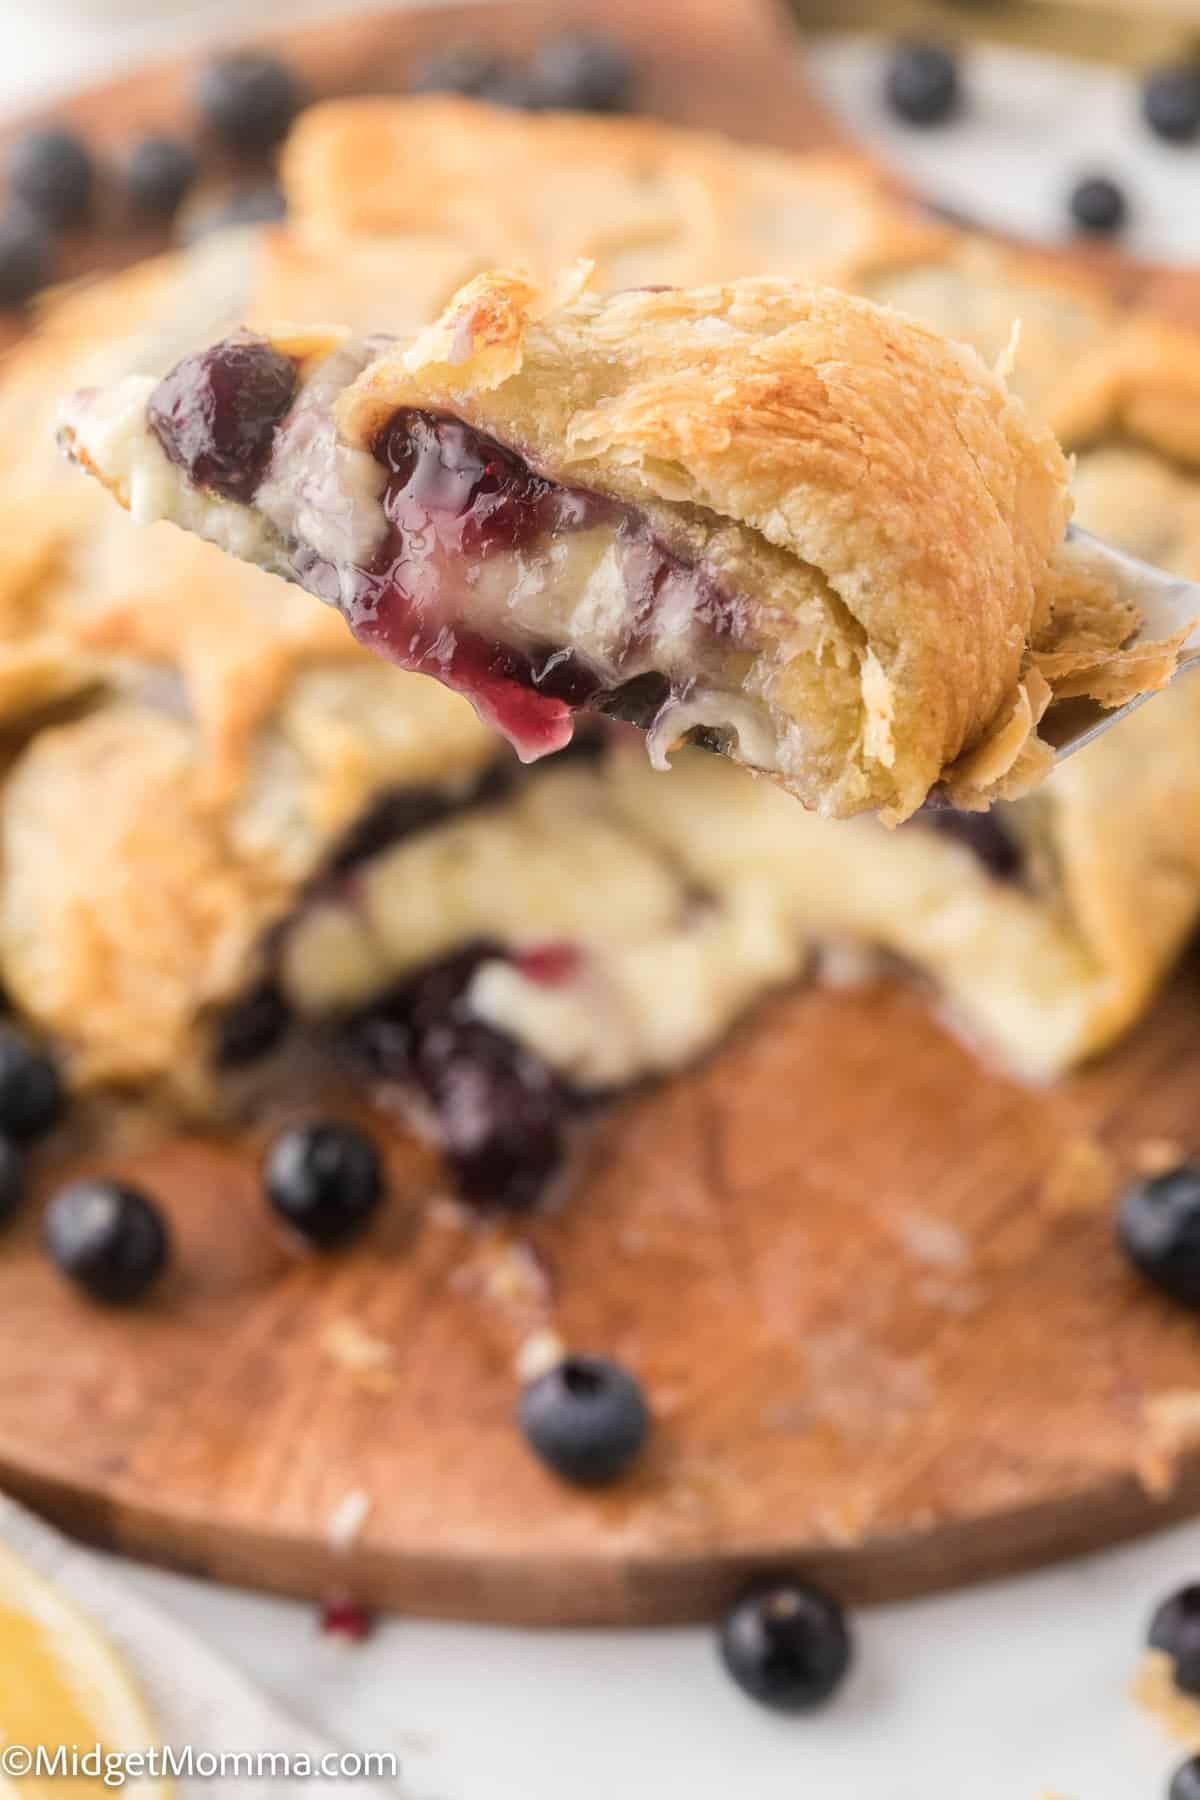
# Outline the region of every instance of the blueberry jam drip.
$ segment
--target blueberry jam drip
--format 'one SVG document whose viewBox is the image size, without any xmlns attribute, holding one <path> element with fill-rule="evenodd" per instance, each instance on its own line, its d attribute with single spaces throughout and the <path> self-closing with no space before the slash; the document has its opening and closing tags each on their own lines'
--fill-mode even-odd
<svg viewBox="0 0 1200 1800">
<path fill-rule="evenodd" d="M 925 808 L 917 815 L 921 827 L 935 831 L 960 843 L 972 853 L 994 879 L 1007 883 L 1019 882 L 1024 872 L 1025 860 L 1021 844 L 999 817 L 995 808 L 982 812 L 967 812 L 948 807 Z"/>
<path fill-rule="evenodd" d="M 295 363 L 262 340 L 248 336 L 229 340 L 181 361 L 158 385 L 150 399 L 147 421 L 169 459 L 182 469 L 190 482 L 227 499 L 249 504 L 260 484 L 274 443 L 275 432 L 291 406 L 298 381 Z"/>
<path fill-rule="evenodd" d="M 543 1062 L 505 1034 L 468 1013 L 465 994 L 482 963 L 508 956 L 501 945 L 480 941 L 464 947 L 388 990 L 347 1021 L 343 1033 L 352 1056 L 377 1083 L 416 1090 L 434 1115 L 446 1160 L 460 1196 L 476 1205 L 522 1212 L 535 1204 L 565 1159 L 567 1125 L 574 1105 L 568 1089 Z"/>
</svg>

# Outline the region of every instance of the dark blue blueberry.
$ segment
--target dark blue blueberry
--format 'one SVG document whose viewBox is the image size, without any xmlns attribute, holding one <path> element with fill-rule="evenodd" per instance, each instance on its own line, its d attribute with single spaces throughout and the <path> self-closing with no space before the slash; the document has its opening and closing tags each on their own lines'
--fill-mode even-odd
<svg viewBox="0 0 1200 1800">
<path fill-rule="evenodd" d="M 228 499 L 249 503 L 262 477 L 278 426 L 291 405 L 298 377 L 294 364 L 264 340 L 247 335 L 234 337 L 182 360 L 155 388 L 148 406 L 148 423 L 169 459 L 182 469 L 191 481 Z"/>
<path fill-rule="evenodd" d="M 276 1213 L 312 1246 L 323 1249 L 339 1245 L 361 1232 L 380 1203 L 384 1189 L 383 1171 L 375 1146 L 361 1131 L 341 1122 L 317 1122 L 285 1130 L 274 1142 L 265 1161 L 264 1180 L 267 1196 Z"/>
<path fill-rule="evenodd" d="M 649 1413 L 639 1385 L 628 1371 L 606 1358 L 571 1355 L 523 1388 L 518 1405 L 518 1420 L 524 1436 L 538 1457 L 561 1478 L 578 1485 L 602 1485 L 624 1474 L 640 1454 L 650 1429 Z"/>
<path fill-rule="evenodd" d="M 96 168 L 90 151 L 76 135 L 64 129 L 52 127 L 32 131 L 18 140 L 10 154 L 9 181 L 13 195 L 37 216 L 53 226 L 78 225 L 88 214 L 95 186 Z"/>
<path fill-rule="evenodd" d="M 1147 77 L 1142 92 L 1142 113 L 1147 126 L 1160 138 L 1173 143 L 1191 142 L 1200 132 L 1200 67 L 1195 64 L 1175 64 L 1156 69 Z"/>
<path fill-rule="evenodd" d="M 25 1171 L 24 1158 L 20 1149 L 8 1138 L 0 1137 L 0 1226 L 6 1224 L 18 1210 L 25 1193 Z"/>
<path fill-rule="evenodd" d="M 132 204 L 138 212 L 152 218 L 170 218 L 176 211 L 195 180 L 198 168 L 197 159 L 191 148 L 179 139 L 163 136 L 144 138 L 134 146 L 126 165 L 126 184 Z"/>
<path fill-rule="evenodd" d="M 303 102 L 302 90 L 289 67 L 277 58 L 254 52 L 242 52 L 221 57 L 207 66 L 200 76 L 196 92 L 198 106 L 211 128 L 226 145 L 243 154 L 267 153 L 283 139 Z"/>
<path fill-rule="evenodd" d="M 852 1659 L 852 1644 L 842 1607 L 825 1592 L 805 1582 L 782 1579 L 757 1585 L 742 1595 L 727 1613 L 719 1628 L 719 1651 L 727 1671 L 743 1691 L 764 1706 L 786 1713 L 808 1712 L 824 1703 L 842 1683 Z"/>
<path fill-rule="evenodd" d="M 472 97 L 482 97 L 507 71 L 507 65 L 500 56 L 483 46 L 465 44 L 434 53 L 416 65 L 409 85 L 412 92 L 449 92 Z"/>
<path fill-rule="evenodd" d="M 228 1068 L 239 1067 L 258 1060 L 276 1048 L 286 1033 L 290 1022 L 290 1012 L 286 998 L 276 981 L 267 978 L 257 984 L 229 1006 L 218 1023 L 214 1053 L 217 1065 Z"/>
<path fill-rule="evenodd" d="M 633 61 L 622 45 L 611 38 L 588 34 L 570 34 L 551 39 L 540 47 L 533 61 L 532 75 L 545 107 L 610 113 L 628 110 L 634 97 L 635 79 Z"/>
<path fill-rule="evenodd" d="M 0 218 L 0 306 L 13 307 L 25 302 L 47 285 L 53 275 L 55 256 L 53 239 L 46 225 L 22 204 L 8 209 Z"/>
<path fill-rule="evenodd" d="M 1187 1307 L 1200 1308 L 1200 1166 L 1185 1164 L 1161 1175 L 1129 1184 L 1119 1199 L 1117 1217 L 1117 1234 L 1120 1247 L 1140 1273 L 1163 1292 Z"/>
<path fill-rule="evenodd" d="M 1189 1584 L 1166 1599 L 1153 1614 L 1146 1638 L 1150 1647 L 1163 1652 L 1171 1658 L 1173 1678 L 1177 1687 L 1190 1694 L 1200 1694 L 1200 1584 Z"/>
<path fill-rule="evenodd" d="M 53 1060 L 33 1044 L 23 1033 L 12 1027 L 2 1027 L 0 1031 L 0 1133 L 22 1144 L 45 1135 L 60 1119 L 64 1106 L 64 1092 L 61 1077 Z"/>
<path fill-rule="evenodd" d="M 886 103 L 895 114 L 909 124 L 929 126 L 946 122 L 960 109 L 962 96 L 958 65 L 950 52 L 939 43 L 911 42 L 899 45 L 894 51 L 885 75 L 884 92 Z"/>
<path fill-rule="evenodd" d="M 1091 175 L 1080 180 L 1071 191 L 1069 202 L 1071 217 L 1078 230 L 1095 235 L 1111 235 L 1121 230 L 1128 218 L 1128 203 L 1124 192 L 1109 176 Z"/>
<path fill-rule="evenodd" d="M 1200 1756 L 1194 1756 L 1179 1767 L 1172 1778 L 1167 1800 L 1200 1800 Z"/>
<path fill-rule="evenodd" d="M 47 1205 L 43 1223 L 44 1237 L 50 1254 L 58 1268 L 93 1299 L 111 1304 L 124 1304 L 139 1298 L 161 1273 L 167 1258 L 169 1242 L 165 1224 L 155 1205 L 139 1190 L 114 1181 L 84 1180 L 60 1190 Z"/>
</svg>

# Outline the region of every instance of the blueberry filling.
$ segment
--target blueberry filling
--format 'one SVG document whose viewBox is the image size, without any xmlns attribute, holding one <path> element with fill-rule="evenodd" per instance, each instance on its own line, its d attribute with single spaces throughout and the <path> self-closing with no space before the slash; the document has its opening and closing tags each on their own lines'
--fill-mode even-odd
<svg viewBox="0 0 1200 1800">
<path fill-rule="evenodd" d="M 570 739 L 570 713 L 583 708 L 607 711 L 649 727 L 675 691 L 671 679 L 656 669 L 636 666 L 652 658 L 651 615 L 667 602 L 685 598 L 692 616 L 718 637 L 731 631 L 730 607 L 710 579 L 666 550 L 635 511 L 587 490 L 565 486 L 540 476 L 518 456 L 457 420 L 407 408 L 394 415 L 375 443 L 375 456 L 388 472 L 382 504 L 389 531 L 347 612 L 358 636 L 403 665 L 433 674 L 468 694 L 481 712 L 525 750 L 558 749 Z M 481 624 L 464 627 L 446 613 L 457 586 L 477 610 L 482 573 L 493 560 L 519 558 L 541 578 L 555 549 L 565 538 L 598 529 L 614 541 L 627 601 L 620 638 L 593 661 L 584 653 L 545 642 L 498 643 Z M 500 586 L 511 576 L 511 560 L 501 565 Z"/>
<path fill-rule="evenodd" d="M 481 941 L 463 948 L 387 991 L 346 1021 L 343 1034 L 352 1056 L 376 1083 L 416 1091 L 432 1112 L 446 1160 L 461 1196 L 474 1203 L 518 1212 L 533 1207 L 564 1160 L 568 1121 L 574 1104 L 569 1090 L 541 1060 L 500 1031 L 469 1014 L 464 1000 L 473 976 L 484 962 L 508 957 L 502 946 Z"/>
<path fill-rule="evenodd" d="M 963 812 L 950 807 L 924 808 L 917 816 L 919 826 L 959 842 L 973 854 L 990 876 L 1001 882 L 1015 883 L 1021 880 L 1025 866 L 1024 852 L 1019 841 L 1003 822 L 994 807 L 984 812 Z"/>
<path fill-rule="evenodd" d="M 273 446 L 275 432 L 292 403 L 297 381 L 296 365 L 260 339 L 232 339 L 182 362 L 156 387 L 149 406 L 149 425 L 169 459 L 196 485 L 231 500 L 249 503 L 260 484 Z"/>
<path fill-rule="evenodd" d="M 338 443 L 332 417 L 337 395 L 371 359 L 372 345 L 333 352 L 298 395 L 296 365 L 262 340 L 242 333 L 180 364 L 154 389 L 148 423 L 170 460 L 202 491 L 257 507 L 275 535 L 263 560 L 340 608 L 360 640 L 404 667 L 432 675 L 465 694 L 528 760 L 567 745 L 577 710 L 598 710 L 635 721 L 667 743 L 735 703 L 759 745 L 750 760 L 772 766 L 774 739 L 722 668 L 737 645 L 738 606 L 703 568 L 670 550 L 635 507 L 540 476 L 521 456 L 455 418 L 404 408 L 388 419 L 368 454 Z M 712 678 L 697 682 L 695 668 L 707 656 Z"/>
</svg>

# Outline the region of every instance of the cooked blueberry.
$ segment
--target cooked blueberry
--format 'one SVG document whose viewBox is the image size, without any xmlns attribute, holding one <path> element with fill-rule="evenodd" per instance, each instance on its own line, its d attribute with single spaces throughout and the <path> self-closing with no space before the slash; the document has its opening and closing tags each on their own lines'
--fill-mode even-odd
<svg viewBox="0 0 1200 1800">
<path fill-rule="evenodd" d="M 1153 1615 L 1148 1629 L 1147 1640 L 1150 1647 L 1163 1652 L 1171 1658 L 1173 1679 L 1180 1689 L 1191 1694 L 1200 1694 L 1200 1584 L 1188 1584 L 1162 1602 Z"/>
<path fill-rule="evenodd" d="M 9 307 L 19 305 L 30 298 L 46 285 L 52 277 L 54 265 L 54 244 L 48 228 L 22 204 L 9 208 L 0 218 L 0 306 Z"/>
<path fill-rule="evenodd" d="M 609 716 L 648 730 L 662 707 L 671 696 L 671 683 L 666 675 L 656 672 L 648 672 L 630 679 L 599 697 L 595 703 L 597 710 Z"/>
<path fill-rule="evenodd" d="M 1172 1777 L 1167 1800 L 1200 1800 L 1200 1756 L 1194 1756 L 1179 1767 Z"/>
<path fill-rule="evenodd" d="M 150 399 L 148 414 L 150 425 L 170 460 L 182 468 L 193 482 L 229 499 L 250 502 L 260 481 L 273 444 L 275 430 L 291 405 L 297 378 L 293 363 L 262 340 L 247 336 L 233 338 L 181 361 L 158 385 Z"/>
<path fill-rule="evenodd" d="M 629 109 L 635 85 L 633 62 L 623 46 L 609 37 L 586 34 L 572 34 L 554 38 L 541 47 L 534 59 L 532 72 L 545 106 L 597 112 L 617 112 Z"/>
<path fill-rule="evenodd" d="M 59 1269 L 94 1299 L 116 1305 L 132 1301 L 141 1296 L 162 1271 L 168 1254 L 168 1233 L 160 1213 L 148 1197 L 136 1188 L 112 1181 L 84 1180 L 60 1190 L 48 1204 L 42 1225 L 49 1253 Z"/>
<path fill-rule="evenodd" d="M 581 1485 L 601 1485 L 619 1478 L 639 1456 L 649 1431 L 650 1416 L 639 1385 L 627 1370 L 606 1358 L 571 1355 L 525 1386 L 519 1399 L 518 1418 L 523 1435 L 540 1459 L 563 1479 Z"/>
<path fill-rule="evenodd" d="M 922 810 L 917 816 L 921 828 L 929 829 L 962 843 L 996 880 L 1015 882 L 1023 872 L 1024 853 L 1020 842 L 1006 826 L 996 807 L 983 812 L 966 812 L 950 807 L 935 807 Z"/>
<path fill-rule="evenodd" d="M 288 1029 L 290 1014 L 286 998 L 277 982 L 268 978 L 260 982 L 231 1004 L 220 1020 L 216 1032 L 215 1059 L 221 1067 L 239 1067 L 265 1056 L 279 1044 Z"/>
<path fill-rule="evenodd" d="M 0 1133 L 19 1142 L 25 1142 L 43 1136 L 57 1123 L 63 1111 L 64 1095 L 60 1074 L 53 1060 L 14 1027 L 2 1027 L 0 1031 Z"/>
<path fill-rule="evenodd" d="M 501 57 L 483 46 L 463 45 L 432 54 L 417 66 L 409 83 L 412 92 L 449 92 L 480 98 L 506 71 L 506 65 Z"/>
<path fill-rule="evenodd" d="M 1101 175 L 1091 175 L 1077 182 L 1070 195 L 1069 204 L 1072 219 L 1079 230 L 1093 235 L 1109 235 L 1117 232 L 1125 225 L 1128 215 L 1128 202 L 1122 189 L 1111 178 Z"/>
<path fill-rule="evenodd" d="M 1123 1193 L 1118 1204 L 1117 1229 L 1119 1245 L 1140 1273 L 1170 1297 L 1189 1307 L 1200 1308 L 1200 1165 L 1184 1164 L 1161 1175 L 1132 1183 Z"/>
<path fill-rule="evenodd" d="M 126 167 L 126 182 L 130 198 L 136 210 L 150 217 L 169 218 L 174 214 L 193 183 L 197 173 L 197 160 L 191 148 L 179 139 L 163 136 L 144 138 L 132 149 Z"/>
<path fill-rule="evenodd" d="M 779 1580 L 752 1587 L 729 1610 L 719 1628 L 719 1649 L 725 1667 L 744 1692 L 763 1705 L 782 1712 L 797 1713 L 814 1709 L 828 1699 L 843 1681 L 851 1662 L 852 1646 L 844 1614 L 837 1602 L 820 1589 L 801 1581 Z"/>
<path fill-rule="evenodd" d="M 0 1226 L 8 1222 L 18 1210 L 24 1194 L 24 1158 L 21 1151 L 9 1138 L 0 1137 Z"/>
<path fill-rule="evenodd" d="M 943 46 L 935 43 L 911 42 L 896 47 L 886 71 L 884 90 L 886 101 L 892 111 L 908 123 L 926 126 L 945 122 L 958 111 L 961 103 L 961 86 L 958 66 L 952 54 Z"/>
<path fill-rule="evenodd" d="M 566 1153 L 566 1103 L 559 1084 L 546 1065 L 504 1034 L 478 1020 L 452 1018 L 425 1031 L 415 1050 L 415 1069 L 437 1117 L 444 1153 L 460 1193 L 475 1204 L 521 1212 L 535 1205 L 562 1164 Z"/>
<path fill-rule="evenodd" d="M 251 51 L 219 57 L 202 72 L 197 88 L 197 105 L 214 131 L 228 146 L 242 153 L 259 153 L 271 150 L 284 137 L 302 103 L 301 89 L 290 69 L 279 59 Z"/>
<path fill-rule="evenodd" d="M 273 182 L 261 182 L 239 187 L 230 195 L 198 207 L 188 207 L 180 221 L 179 238 L 186 244 L 194 243 L 215 231 L 233 227 L 269 224 L 285 218 L 287 210 L 286 198 L 281 188 Z"/>
<path fill-rule="evenodd" d="M 264 1180 L 268 1199 L 279 1216 L 314 1246 L 325 1249 L 346 1242 L 364 1227 L 382 1198 L 384 1183 L 379 1155 L 369 1138 L 351 1126 L 337 1122 L 319 1122 L 289 1129 L 274 1141 L 265 1163 Z"/>
<path fill-rule="evenodd" d="M 88 213 L 94 190 L 96 173 L 92 156 L 84 143 L 76 135 L 64 129 L 51 127 L 33 131 L 19 139 L 12 152 L 9 164 L 9 182 L 13 194 L 40 218 L 53 225 L 67 226 L 79 223 Z"/>
<path fill-rule="evenodd" d="M 1142 112 L 1146 123 L 1155 134 L 1165 140 L 1177 143 L 1191 141 L 1200 133 L 1200 66 L 1193 64 L 1176 64 L 1162 67 L 1151 72 L 1145 82 L 1142 93 Z"/>
</svg>

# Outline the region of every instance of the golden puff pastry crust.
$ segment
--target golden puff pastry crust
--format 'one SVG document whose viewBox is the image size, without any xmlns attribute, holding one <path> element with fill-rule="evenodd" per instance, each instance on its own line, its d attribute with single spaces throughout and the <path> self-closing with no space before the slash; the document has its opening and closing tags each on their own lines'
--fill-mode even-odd
<svg viewBox="0 0 1200 1800">
<path fill-rule="evenodd" d="M 70 450 L 142 518 L 167 517 L 338 602 L 372 643 L 466 692 L 530 756 L 566 741 L 534 658 L 545 647 L 595 679 L 584 700 L 612 711 L 630 682 L 665 684 L 647 725 L 655 761 L 697 729 L 828 817 L 873 810 L 894 824 L 922 806 L 934 784 L 973 805 L 1032 784 L 1049 765 L 1035 729 L 1056 688 L 1114 704 L 1171 676 L 1173 644 L 1140 644 L 1137 611 L 1063 544 L 1070 509 L 1063 452 L 972 350 L 863 299 L 768 278 L 697 289 L 638 289 L 601 296 L 577 291 L 584 270 L 549 294 L 517 274 L 477 276 L 414 342 L 380 350 L 320 331 L 276 329 L 259 351 L 232 340 L 175 372 L 161 390 L 135 384 L 79 396 L 65 415 Z M 267 460 L 253 481 L 214 491 L 185 443 L 213 357 L 255 371 L 266 356 L 297 373 L 298 388 L 254 454 Z M 534 738 L 520 706 L 505 706 L 456 651 L 469 637 L 526 659 L 509 684 L 525 683 L 541 709 Z M 427 469 L 445 464 L 449 428 L 461 459 L 500 445 L 499 477 L 480 472 L 475 488 L 430 501 Z"/>
<path fill-rule="evenodd" d="M 55 1041 L 76 1087 L 162 1092 L 204 1109 L 220 1106 L 208 1062 L 210 1023 L 261 969 L 264 929 L 303 915 L 315 928 L 288 932 L 298 1006 L 412 965 L 413 945 L 455 942 L 440 878 L 426 915 L 418 875 L 450 851 L 437 826 L 368 870 L 371 917 L 308 909 L 307 887 L 347 831 L 393 794 L 436 792 L 454 803 L 503 752 L 463 701 L 360 650 L 334 614 L 166 525 L 145 531 L 61 463 L 51 439 L 63 392 L 137 369 L 158 372 L 237 321 L 419 331 L 471 277 L 501 261 L 547 281 L 578 254 L 596 259 L 595 287 L 716 282 L 765 273 L 855 287 L 975 346 L 988 362 L 1004 357 L 1019 321 L 1009 383 L 1079 456 L 1075 484 L 1080 522 L 1148 559 L 1200 578 L 1200 487 L 1185 467 L 1200 436 L 1200 385 L 1181 375 L 1200 355 L 1200 338 L 1129 317 L 1097 281 L 917 217 L 851 160 L 752 151 L 647 122 L 530 119 L 458 100 L 331 103 L 305 113 L 284 156 L 290 226 L 236 235 L 57 299 L 0 379 L 0 501 L 13 521 L 0 562 L 0 699 L 9 751 L 0 776 L 0 972 L 20 1012 Z M 708 1046 L 769 986 L 794 978 L 820 941 L 878 944 L 930 975 L 950 1013 L 1018 1068 L 1047 1075 L 1106 1045 L 1138 1016 L 1200 913 L 1196 812 L 1199 682 L 1185 680 L 1028 795 L 989 814 L 1022 848 L 1018 879 L 998 879 L 974 851 L 917 819 L 891 833 L 869 818 L 828 823 L 714 758 L 689 754 L 664 778 L 634 755 L 610 770 L 551 760 L 526 779 L 550 785 L 480 840 L 478 892 L 455 861 L 460 931 L 509 919 L 518 945 L 523 896 L 507 834 L 528 866 L 553 872 L 556 843 L 597 853 L 596 892 L 622 884 L 620 951 L 607 905 L 593 924 L 583 903 L 539 925 L 595 943 L 594 979 L 563 1012 L 493 969 L 476 997 L 483 1014 L 576 1074 L 666 1073 Z M 539 887 L 539 905 L 580 893 L 566 877 Z"/>
</svg>

